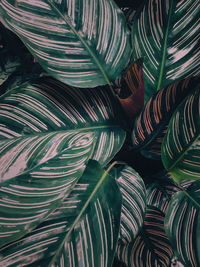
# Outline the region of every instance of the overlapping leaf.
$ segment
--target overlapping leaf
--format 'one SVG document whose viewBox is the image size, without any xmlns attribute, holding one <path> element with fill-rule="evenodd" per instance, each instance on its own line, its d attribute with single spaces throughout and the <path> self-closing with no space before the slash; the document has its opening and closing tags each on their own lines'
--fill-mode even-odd
<svg viewBox="0 0 200 267">
<path fill-rule="evenodd" d="M 115 99 L 110 89 L 102 88 L 81 90 L 77 88 L 71 88 L 51 78 L 44 78 L 32 83 L 27 83 L 7 93 L 0 98 L 0 139 L 11 138 L 30 135 L 38 136 L 42 133 L 47 133 L 57 131 L 68 131 L 75 130 L 78 132 L 91 132 L 94 134 L 95 142 L 92 158 L 104 165 L 112 159 L 112 158 L 121 147 L 125 137 L 125 132 L 119 126 L 116 116 L 120 119 L 119 104 Z"/>
<path fill-rule="evenodd" d="M 160 210 L 155 207 L 150 207 L 150 205 L 147 209 L 143 228 L 141 232 L 134 241 L 123 247 L 123 249 L 118 249 L 117 252 L 118 258 L 122 261 L 129 267 L 153 266 L 165 267 L 169 266 L 171 258 L 172 258 L 173 252 L 168 239 L 165 233 L 164 226 L 164 214 Z"/>
<path fill-rule="evenodd" d="M 180 181 L 186 179 L 195 180 L 200 178 L 200 141 L 199 143 L 200 133 L 200 87 L 195 92 L 187 97 L 179 106 L 171 119 L 169 124 L 167 133 L 163 141 L 162 148 L 162 160 L 165 167 L 170 173 L 176 181 Z"/>
<path fill-rule="evenodd" d="M 122 92 L 121 92 L 119 100 L 127 116 L 130 120 L 132 122 L 134 121 L 136 116 L 141 110 L 144 104 L 144 88 L 143 79 L 142 64 L 142 60 L 139 60 L 129 65 L 126 70 L 123 76 L 120 87 Z M 123 97 L 122 98 L 124 90 L 125 92 L 128 91 L 127 96 Z"/>
<path fill-rule="evenodd" d="M 55 132 L 31 136 L 8 139 L 1 142 L 0 151 L 0 243 L 0 247 L 21 237 L 35 227 L 48 216 L 49 213 L 59 205 L 65 194 L 69 193 L 72 187 L 83 172 L 87 161 L 92 152 L 93 140 L 91 134 L 87 133 L 65 132 Z"/>
<path fill-rule="evenodd" d="M 165 229 L 168 236 L 171 242 L 173 248 L 179 259 L 183 262 L 184 266 L 196 267 L 200 265 L 200 250 L 199 241 L 200 231 L 199 233 L 200 225 L 200 181 L 196 181 L 185 191 L 181 191 L 175 194 L 172 199 L 169 206 L 166 216 L 165 221 Z"/>
<path fill-rule="evenodd" d="M 155 94 L 148 100 L 143 109 L 137 118 L 134 127 L 132 135 L 133 145 L 133 149 L 142 149 L 142 154 L 147 157 L 150 157 L 154 159 L 160 159 L 161 155 L 161 145 L 169 123 L 171 117 L 173 113 L 176 108 L 191 91 L 197 86 L 199 82 L 199 78 L 188 78 L 176 82 L 166 87 Z"/>
<path fill-rule="evenodd" d="M 120 168 L 116 169 L 115 174 L 122 196 L 122 207 L 121 220 L 119 240 L 119 246 L 125 245 L 135 239 L 141 229 L 144 220 L 146 205 L 146 192 L 144 183 L 142 179 L 137 172 L 130 167 L 126 166 L 121 169 Z"/>
<path fill-rule="evenodd" d="M 189 76 L 194 76 L 200 74 L 200 63 L 199 36 L 200 32 L 199 23 L 199 16 L 200 4 L 199 0 L 178 1 L 174 0 L 148 0 L 142 11 L 138 14 L 138 18 L 134 20 L 132 29 L 133 33 L 133 55 L 135 59 L 143 57 L 144 59 L 144 70 L 145 98 L 147 101 L 153 93 L 167 85 L 179 79 L 185 78 Z"/>
<path fill-rule="evenodd" d="M 130 41 L 130 34 L 125 22 L 125 19 L 122 12 L 113 1 L 103 0 L 86 0 L 82 1 L 78 0 L 62 1 L 49 0 L 29 1 L 23 1 L 1 0 L 0 7 L 1 20 L 6 26 L 17 34 L 40 63 L 46 71 L 58 79 L 70 85 L 81 87 L 92 87 L 109 83 L 117 78 L 128 63 L 131 50 Z"/>
<path fill-rule="evenodd" d="M 93 267 L 99 266 L 104 267 L 111 266 L 113 259 L 116 246 L 119 229 L 121 206 L 121 195 L 114 178 L 109 175 L 101 167 L 96 161 L 90 161 L 84 173 L 70 195 L 66 198 L 61 206 L 44 222 L 36 229 L 20 240 L 0 250 L 1 264 L 5 266 L 28 266 L 32 265 L 37 266 L 68 266 L 73 267 L 82 266 Z"/>
<path fill-rule="evenodd" d="M 170 198 L 171 200 L 172 195 L 178 191 L 178 189 L 175 185 L 168 183 L 165 184 L 161 183 L 154 183 L 152 184 L 147 186 L 147 205 L 156 207 L 160 210 L 165 214 L 167 210 L 169 204 Z"/>
</svg>

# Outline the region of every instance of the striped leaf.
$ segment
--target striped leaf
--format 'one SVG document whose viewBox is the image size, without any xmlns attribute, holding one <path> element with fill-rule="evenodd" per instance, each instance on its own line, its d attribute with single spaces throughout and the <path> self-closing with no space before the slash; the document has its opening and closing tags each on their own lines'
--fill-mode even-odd
<svg viewBox="0 0 200 267">
<path fill-rule="evenodd" d="M 176 82 L 169 85 L 159 91 L 150 98 L 146 103 L 136 120 L 135 123 L 132 135 L 133 145 L 133 149 L 140 149 L 142 154 L 146 157 L 157 159 L 161 159 L 161 147 L 164 136 L 165 136 L 170 119 L 174 112 L 177 107 L 192 90 L 197 86 L 199 82 L 199 78 L 188 78 Z"/>
<path fill-rule="evenodd" d="M 120 225 L 119 246 L 124 245 L 134 240 L 136 236 L 137 236 L 143 225 L 146 207 L 146 191 L 144 183 L 142 179 L 137 172 L 130 167 L 126 166 L 125 167 L 116 169 L 115 172 L 115 176 L 122 195 L 122 204 L 121 223 Z"/>
<path fill-rule="evenodd" d="M 134 21 L 132 30 L 133 32 L 133 55 L 134 59 L 144 57 L 144 71 L 145 99 L 148 100 L 153 93 L 178 79 L 182 79 L 190 76 L 194 76 L 200 74 L 200 63 L 199 36 L 200 32 L 199 23 L 199 16 L 200 4 L 199 0 L 178 1 L 176 0 L 148 0 L 142 11 L 140 11 L 137 17 Z"/>
<path fill-rule="evenodd" d="M 179 190 L 178 187 L 177 187 L 171 183 L 165 183 L 167 184 L 159 183 L 154 183 L 152 184 L 147 186 L 146 191 L 147 189 L 147 205 L 156 207 L 157 208 L 165 214 L 166 214 L 167 209 L 171 198 L 173 194 L 177 192 Z"/>
<path fill-rule="evenodd" d="M 0 240 L 0 248 L 4 245 L 20 238 L 43 221 L 61 202 L 65 194 L 68 194 L 77 180 L 82 174 L 85 168 L 85 165 L 91 153 L 93 145 L 93 139 L 91 133 L 81 133 L 65 131 L 55 132 L 54 132 L 23 137 L 8 139 L 1 141 L 0 148 Z"/>
<path fill-rule="evenodd" d="M 67 84 L 79 87 L 94 87 L 98 85 L 110 84 L 112 80 L 114 80 L 119 77 L 122 71 L 128 63 L 131 49 L 130 33 L 126 25 L 125 19 L 122 12 L 113 1 L 105 0 L 71 0 L 67 1 L 45 0 L 32 1 L 2 0 L 0 3 L 0 9 L 1 19 L 5 26 L 17 34 L 25 44 L 30 51 L 47 72 Z"/>
<path fill-rule="evenodd" d="M 57 131 L 69 131 L 74 130 L 78 132 L 92 132 L 95 140 L 95 144 L 92 155 L 92 158 L 99 161 L 103 165 L 107 164 L 120 149 L 125 139 L 125 132 L 119 126 L 116 116 L 120 118 L 120 108 L 119 104 L 115 99 L 110 89 L 102 88 L 81 90 L 77 88 L 72 88 L 61 83 L 51 78 L 44 78 L 32 83 L 27 83 L 3 95 L 0 99 L 0 140 L 8 139 L 23 136 L 36 135 L 40 136 L 43 133 L 47 133 Z"/>
<path fill-rule="evenodd" d="M 162 160 L 165 167 L 170 173 L 177 182 L 188 179 L 191 180 L 195 180 L 200 178 L 200 144 L 199 140 L 200 136 L 200 86 L 196 91 L 187 97 L 179 106 L 171 119 L 169 124 L 167 133 L 163 141 L 162 148 Z"/>
<path fill-rule="evenodd" d="M 1 264 L 8 267 L 13 266 L 60 266 L 79 267 L 77 266 L 96 267 L 105 267 L 112 266 L 113 257 L 115 252 L 120 223 L 121 201 L 121 195 L 115 180 L 105 171 L 101 167 L 96 161 L 89 161 L 86 169 L 83 175 L 78 182 L 69 196 L 65 198 L 63 204 L 58 208 L 37 228 L 20 240 L 5 247 L 0 250 Z"/>
<path fill-rule="evenodd" d="M 165 229 L 168 236 L 171 242 L 173 249 L 180 260 L 185 266 L 196 267 L 200 266 L 200 247 L 199 243 L 200 229 L 200 181 L 195 181 L 186 191 L 184 190 L 179 192 L 174 195 L 169 205 L 166 216 L 165 221 Z"/>
<path fill-rule="evenodd" d="M 143 266 L 154 267 L 156 266 L 161 267 L 165 267 L 169 266 L 173 253 L 173 252 L 168 239 L 165 233 L 164 226 L 164 215 L 158 208 L 148 206 L 146 213 L 146 216 L 143 227 L 141 233 L 137 236 L 135 240 L 127 245 L 128 246 L 121 247 L 121 251 L 119 248 L 117 251 L 118 258 L 122 261 L 129 267 L 139 267 Z"/>
</svg>

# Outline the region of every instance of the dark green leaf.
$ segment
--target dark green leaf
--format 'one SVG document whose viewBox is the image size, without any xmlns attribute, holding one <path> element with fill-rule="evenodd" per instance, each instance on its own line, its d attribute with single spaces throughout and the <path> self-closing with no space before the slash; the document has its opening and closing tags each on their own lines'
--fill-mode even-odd
<svg viewBox="0 0 200 267">
<path fill-rule="evenodd" d="M 1 183 L 0 194 L 0 211 L 1 215 L 0 224 L 1 239 L 0 244 L 14 240 L 20 237 L 25 233 L 37 225 L 58 205 L 62 198 L 67 184 L 72 185 L 83 172 L 85 163 L 89 157 L 97 159 L 105 165 L 112 158 L 122 145 L 125 137 L 125 133 L 118 125 L 113 115 L 116 113 L 117 104 L 115 101 L 111 104 L 112 95 L 110 90 L 99 89 L 85 90 L 81 90 L 68 87 L 59 82 L 50 78 L 48 79 L 42 79 L 35 83 L 28 83 L 6 93 L 0 99 L 0 162 Z"/>
<path fill-rule="evenodd" d="M 159 183 L 153 183 L 155 184 L 148 185 L 146 189 L 147 191 L 147 205 L 156 207 L 160 210 L 165 214 L 170 200 L 172 195 L 178 191 L 179 189 L 175 185 L 171 184 L 166 184 L 164 185 L 163 183 L 157 184 Z"/>
<path fill-rule="evenodd" d="M 131 49 L 130 33 L 126 25 L 125 19 L 122 12 L 113 1 L 105 0 L 86 0 L 82 1 L 78 0 L 63 1 L 48 0 L 30 1 L 4 0 L 0 2 L 0 8 L 1 20 L 7 27 L 18 35 L 45 70 L 58 79 L 68 84 L 79 87 L 92 87 L 107 84 L 119 77 L 122 71 L 128 63 Z"/>
<path fill-rule="evenodd" d="M 191 180 L 195 180 L 200 178 L 200 144 L 199 140 L 200 136 L 200 87 L 195 92 L 188 96 L 179 106 L 173 115 L 171 119 L 169 124 L 167 133 L 163 141 L 162 148 L 162 160 L 165 167 L 170 173 L 173 177 L 175 181 L 179 181 L 187 179 Z"/>
<path fill-rule="evenodd" d="M 47 220 L 29 234 L 20 240 L 3 248 L 0 250 L 1 264 L 7 266 L 63 266 L 76 267 L 81 266 L 94 267 L 105 267 L 112 266 L 113 257 L 115 252 L 120 223 L 121 203 L 121 195 L 115 180 L 105 171 L 101 167 L 96 161 L 89 161 L 88 165 L 83 175 L 78 182 L 69 196 L 65 198 L 63 204 L 50 215 Z"/>
<path fill-rule="evenodd" d="M 60 203 L 65 195 L 69 194 L 73 186 L 84 171 L 85 165 L 92 151 L 93 145 L 93 139 L 90 133 L 80 133 L 65 131 L 54 132 L 31 136 L 8 139 L 1 142 L 0 151 L 0 235 L 0 247 L 23 236 L 44 220 Z"/>
<path fill-rule="evenodd" d="M 132 135 L 133 144 L 133 148 L 142 150 L 142 154 L 147 157 L 155 159 L 161 159 L 161 145 L 169 123 L 171 117 L 176 108 L 191 91 L 197 86 L 199 82 L 199 78 L 188 78 L 183 80 L 176 82 L 170 85 L 159 91 L 150 98 L 143 108 L 137 119 L 136 119 Z"/>
<path fill-rule="evenodd" d="M 182 79 L 191 76 L 198 75 L 200 70 L 199 49 L 199 40 L 200 28 L 198 27 L 199 23 L 200 0 L 179 1 L 175 0 L 163 0 L 159 1 L 155 0 L 148 0 L 143 9 L 137 15 L 137 19 L 134 20 L 132 29 L 133 53 L 134 59 L 144 57 L 144 71 L 145 99 L 146 101 L 153 93 L 178 79 Z"/>
<path fill-rule="evenodd" d="M 141 232 L 134 241 L 130 243 L 125 246 L 118 246 L 117 253 L 118 258 L 122 261 L 129 267 L 139 267 L 143 266 L 154 267 L 156 266 L 161 267 L 165 267 L 169 266 L 173 253 L 173 252 L 168 239 L 165 233 L 164 226 L 164 215 L 158 208 L 148 206 L 146 213 L 146 218 L 144 222 L 144 225 Z"/>
<path fill-rule="evenodd" d="M 169 205 L 166 216 L 165 221 L 165 229 L 168 236 L 171 242 L 173 248 L 180 260 L 183 262 L 184 266 L 196 267 L 200 266 L 200 211 L 200 181 L 196 181 L 185 191 L 181 191 L 175 194 L 172 199 Z"/>
<path fill-rule="evenodd" d="M 122 196 L 122 205 L 121 222 L 120 229 L 119 244 L 126 244 L 130 242 L 135 239 L 142 227 L 144 219 L 146 207 L 146 192 L 144 183 L 142 179 L 137 172 L 130 167 L 126 166 L 120 170 L 120 168 L 116 169 L 115 177 L 116 177 Z"/>
<path fill-rule="evenodd" d="M 125 139 L 125 132 L 119 126 L 118 119 L 120 119 L 120 108 L 119 104 L 115 99 L 110 89 L 102 88 L 80 90 L 80 89 L 67 86 L 51 78 L 44 78 L 32 83 L 27 83 L 13 90 L 11 90 L 0 98 L 0 121 L 1 127 L 0 136 L 0 140 L 7 138 L 15 138 L 21 136 L 40 136 L 41 133 L 47 133 L 56 131 L 69 131 L 74 130 L 78 132 L 93 132 L 95 141 L 92 158 L 99 161 L 103 165 L 107 164 L 120 149 Z"/>
</svg>

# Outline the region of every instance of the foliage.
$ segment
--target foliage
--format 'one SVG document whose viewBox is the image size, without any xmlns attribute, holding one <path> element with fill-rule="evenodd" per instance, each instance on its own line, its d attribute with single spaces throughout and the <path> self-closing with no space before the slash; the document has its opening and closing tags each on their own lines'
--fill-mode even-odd
<svg viewBox="0 0 200 267">
<path fill-rule="evenodd" d="M 170 266 L 176 257 L 185 266 L 199 267 L 200 263 L 200 188 L 200 93 L 199 28 L 200 4 L 198 0 L 160 0 L 133 1 L 130 5 L 128 1 L 112 0 L 34 0 L 30 1 L 0 0 L 0 7 L 0 162 L 0 266 L 34 266 L 101 267 Z"/>
</svg>

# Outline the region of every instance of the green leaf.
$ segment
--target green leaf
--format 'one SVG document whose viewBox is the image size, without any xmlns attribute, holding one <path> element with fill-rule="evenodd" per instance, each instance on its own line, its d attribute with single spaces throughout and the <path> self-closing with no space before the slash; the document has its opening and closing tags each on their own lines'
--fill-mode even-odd
<svg viewBox="0 0 200 267">
<path fill-rule="evenodd" d="M 144 70 L 145 100 L 148 100 L 151 95 L 158 90 L 175 81 L 190 76 L 194 76 L 199 74 L 200 69 L 199 52 L 198 53 L 199 42 L 198 35 L 200 34 L 199 21 L 199 16 L 200 2 L 197 0 L 179 1 L 173 0 L 163 0 L 159 1 L 155 0 L 148 0 L 143 9 L 138 14 L 137 19 L 134 19 L 132 31 L 133 53 L 134 59 L 144 57 Z"/>
<path fill-rule="evenodd" d="M 101 167 L 96 161 L 89 161 L 84 173 L 69 196 L 65 198 L 63 204 L 50 215 L 47 220 L 29 234 L 20 240 L 3 248 L 0 250 L 1 264 L 8 266 L 18 266 L 22 265 L 29 266 L 62 266 L 79 267 L 77 266 L 105 267 L 112 266 L 113 257 L 115 252 L 120 223 L 121 203 L 121 195 L 115 180 L 105 171 Z"/>
<path fill-rule="evenodd" d="M 93 139 L 91 133 L 81 133 L 65 131 L 54 132 L 31 136 L 8 139 L 1 142 L 0 151 L 0 214 L 0 246 L 7 244 L 23 236 L 43 221 L 60 203 L 65 195 L 69 194 L 73 186 L 82 174 L 88 159 L 91 154 L 93 146 Z"/>
<path fill-rule="evenodd" d="M 200 88 L 198 87 L 196 91 L 187 97 L 179 106 L 173 115 L 171 119 L 169 124 L 167 133 L 163 141 L 162 148 L 162 159 L 164 166 L 170 173 L 173 177 L 175 181 L 179 182 L 186 179 L 195 180 L 200 178 L 200 141 L 199 143 L 200 133 Z"/>
<path fill-rule="evenodd" d="M 166 216 L 165 221 L 165 229 L 168 236 L 172 245 L 173 249 L 176 253 L 176 254 L 186 267 L 187 266 L 196 267 L 200 265 L 200 238 L 199 240 L 200 232 L 200 181 L 196 181 L 185 191 L 181 191 L 176 193 L 173 197 L 169 205 Z"/>
<path fill-rule="evenodd" d="M 169 122 L 174 112 L 177 107 L 192 90 L 197 86 L 199 82 L 199 78 L 188 78 L 176 82 L 171 84 L 160 90 L 149 99 L 146 103 L 136 120 L 135 123 L 132 135 L 133 144 L 133 148 L 136 150 L 140 149 L 141 152 L 145 157 L 152 158 L 157 160 L 161 158 L 161 147 L 163 139 L 166 133 Z"/>
<path fill-rule="evenodd" d="M 156 207 L 157 208 L 165 214 L 166 214 L 167 209 L 169 204 L 169 202 L 173 194 L 177 192 L 179 189 L 175 185 L 168 183 L 165 184 L 161 183 L 154 183 L 152 184 L 151 184 L 146 187 L 147 193 L 147 205 Z"/>
<path fill-rule="evenodd" d="M 88 89 L 82 90 L 77 88 L 73 88 L 51 78 L 43 78 L 31 83 L 27 83 L 3 95 L 0 99 L 0 125 L 1 123 L 0 139 L 10 138 L 14 138 L 22 136 L 39 136 L 43 133 L 47 133 L 57 131 L 69 131 L 73 130 L 79 132 L 93 132 L 95 144 L 92 155 L 92 158 L 100 162 L 100 164 L 105 165 L 111 160 L 121 147 L 125 138 L 125 132 L 119 127 L 120 113 L 120 107 L 109 88 L 104 88 Z"/>
<path fill-rule="evenodd" d="M 126 166 L 122 168 L 117 168 L 115 171 L 115 176 L 122 195 L 122 205 L 121 222 L 120 226 L 119 245 L 126 244 L 130 242 L 135 239 L 142 227 L 144 219 L 146 207 L 146 191 L 144 183 L 142 179 L 138 173 L 130 167 Z"/>
<path fill-rule="evenodd" d="M 113 1 L 105 0 L 86 0 L 82 1 L 78 0 L 62 1 L 48 0 L 30 1 L 4 0 L 0 2 L 0 9 L 1 19 L 5 26 L 17 34 L 45 70 L 58 79 L 70 85 L 81 87 L 94 87 L 98 85 L 110 84 L 112 80 L 114 80 L 119 77 L 122 71 L 128 63 L 131 51 L 130 33 L 126 25 L 125 19 L 122 12 Z"/>
<path fill-rule="evenodd" d="M 126 266 L 137 267 L 146 266 L 151 267 L 157 266 L 161 267 L 165 267 L 169 266 L 171 258 L 172 258 L 173 252 L 168 239 L 165 233 L 164 226 L 164 214 L 160 210 L 155 207 L 151 207 L 149 206 L 146 212 L 146 216 L 143 227 L 141 232 L 134 241 L 128 244 L 121 249 L 116 252 L 119 259 L 124 262 Z"/>
</svg>

